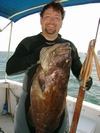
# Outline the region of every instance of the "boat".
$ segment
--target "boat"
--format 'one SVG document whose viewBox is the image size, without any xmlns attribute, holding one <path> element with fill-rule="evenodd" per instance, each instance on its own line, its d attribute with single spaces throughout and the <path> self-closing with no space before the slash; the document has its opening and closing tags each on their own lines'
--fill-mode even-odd
<svg viewBox="0 0 100 133">
<path fill-rule="evenodd" d="M 10 80 L 5 77 L 4 79 L 0 79 L 0 133 L 13 133 L 14 131 L 14 122 L 16 118 L 17 109 L 18 105 L 18 101 L 22 92 L 22 83 L 18 82 L 19 81 Z M 1 16 L 11 21 L 10 22 L 8 25 L 13 23 L 12 22 L 16 23 L 19 20 L 29 15 L 39 12 L 44 5 L 49 2 L 51 1 L 49 0 L 43 0 L 33 1 L 29 0 L 23 1 L 18 0 L 16 1 L 9 0 L 7 1 L 1 0 L 0 3 L 0 16 Z M 82 102 L 82 106 L 80 114 L 77 116 L 75 117 L 79 117 L 79 118 L 78 122 L 74 121 L 77 126 L 75 127 L 77 128 L 75 132 L 78 133 L 99 133 L 100 131 L 100 125 L 99 127 L 100 119 L 100 106 L 89 102 L 83 101 Z M 73 122 L 73 118 L 75 111 L 76 104 L 77 102 L 77 98 L 69 96 L 67 96 L 66 101 L 66 102 L 68 109 L 69 119 L 70 129 Z M 96 3 L 100 3 L 100 1 L 98 0 L 82 0 L 78 1 L 74 0 L 58 0 L 64 7 L 71 6 L 87 4 Z M 5 108 L 7 108 L 7 111 L 8 112 L 5 112 L 6 110 Z M 5 105 L 7 104 L 7 107 Z M 2 28 L 1 31 L 3 30 Z"/>
<path fill-rule="evenodd" d="M 0 80 L 0 126 L 5 133 L 13 133 L 14 127 L 14 121 L 16 116 L 17 106 L 17 98 L 19 98 L 22 91 L 22 83 L 21 83 L 14 81 L 10 80 L 6 80 L 6 83 L 5 80 Z M 81 113 L 78 124 L 76 133 L 99 133 L 100 131 L 100 125 L 99 127 L 100 119 L 100 106 L 84 101 L 83 100 L 82 110 L 81 108 Z M 73 97 L 69 96 L 68 95 L 66 99 L 67 103 L 69 116 L 69 121 L 71 127 L 71 124 L 75 107 L 76 101 L 77 99 Z M 2 112 L 3 106 L 5 102 L 5 94 L 6 88 L 7 88 L 9 92 L 8 99 L 8 110 L 9 114 L 7 115 L 2 115 Z"/>
<path fill-rule="evenodd" d="M 97 53 L 98 57 L 100 54 L 100 50 L 98 50 Z"/>
</svg>

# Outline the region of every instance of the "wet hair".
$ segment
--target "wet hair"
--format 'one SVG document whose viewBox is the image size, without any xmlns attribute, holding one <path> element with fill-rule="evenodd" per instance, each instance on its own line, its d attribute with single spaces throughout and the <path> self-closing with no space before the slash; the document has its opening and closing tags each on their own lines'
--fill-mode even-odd
<svg viewBox="0 0 100 133">
<path fill-rule="evenodd" d="M 52 1 L 52 2 L 44 6 L 41 12 L 40 13 L 40 17 L 43 17 L 44 12 L 49 8 L 51 8 L 51 7 L 56 11 L 57 11 L 61 12 L 62 20 L 64 19 L 65 13 L 63 6 L 58 2 L 56 2 Z"/>
</svg>

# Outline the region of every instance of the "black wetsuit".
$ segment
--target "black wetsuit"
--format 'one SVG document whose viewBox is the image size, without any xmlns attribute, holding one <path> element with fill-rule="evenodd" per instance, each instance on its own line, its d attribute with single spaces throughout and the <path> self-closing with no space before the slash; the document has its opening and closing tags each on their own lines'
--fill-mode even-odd
<svg viewBox="0 0 100 133">
<path fill-rule="evenodd" d="M 22 40 L 16 49 L 14 53 L 10 59 L 8 61 L 6 67 L 6 71 L 8 75 L 13 75 L 23 73 L 25 72 L 25 76 L 23 84 L 23 92 L 20 98 L 17 114 L 16 118 L 15 127 L 15 132 L 18 133 L 29 133 L 33 132 L 35 133 L 35 131 L 34 127 L 32 127 L 28 121 L 27 116 L 28 109 L 30 105 L 29 97 L 30 87 L 31 89 L 32 78 L 35 72 L 38 65 L 36 64 L 39 59 L 40 50 L 44 47 L 52 46 L 53 45 L 59 43 L 64 43 L 69 44 L 72 50 L 71 54 L 72 56 L 72 63 L 71 67 L 72 73 L 76 76 L 74 77 L 78 78 L 80 71 L 80 70 L 82 66 L 80 59 L 78 55 L 77 50 L 73 43 L 65 39 L 61 38 L 60 34 L 54 41 L 49 41 L 44 38 L 40 32 L 38 35 L 34 36 L 28 37 Z M 58 127 L 54 132 L 55 133 L 63 133 L 62 129 L 60 132 L 60 129 L 63 124 L 64 118 L 67 113 L 67 108 L 66 111 L 64 110 L 61 117 L 60 123 Z M 25 129 L 25 126 L 29 127 L 27 128 L 29 129 Z M 25 122 L 25 124 L 22 123 Z M 24 115 L 23 113 L 24 111 Z M 18 129 L 19 128 L 21 129 Z"/>
</svg>

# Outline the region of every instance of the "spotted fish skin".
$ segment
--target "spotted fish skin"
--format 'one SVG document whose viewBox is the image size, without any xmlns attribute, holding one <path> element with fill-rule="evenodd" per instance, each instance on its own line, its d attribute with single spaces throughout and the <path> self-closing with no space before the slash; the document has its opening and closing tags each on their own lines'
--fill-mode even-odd
<svg viewBox="0 0 100 133">
<path fill-rule="evenodd" d="M 30 93 L 30 105 L 31 103 L 29 110 L 29 119 L 33 126 L 35 127 L 36 133 L 51 133 L 56 129 L 59 124 L 60 118 L 63 111 L 65 107 L 66 103 L 67 90 L 67 86 L 70 74 L 71 60 L 71 49 L 69 45 L 65 44 L 55 44 L 55 45 L 48 47 L 42 49 L 40 53 L 40 64 L 36 71 L 35 75 L 33 76 L 33 80 Z"/>
</svg>

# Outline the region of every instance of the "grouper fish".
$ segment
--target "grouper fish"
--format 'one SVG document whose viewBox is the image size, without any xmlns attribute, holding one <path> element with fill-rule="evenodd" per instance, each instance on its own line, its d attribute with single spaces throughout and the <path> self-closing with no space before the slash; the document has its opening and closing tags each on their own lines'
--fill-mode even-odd
<svg viewBox="0 0 100 133">
<path fill-rule="evenodd" d="M 67 44 L 55 44 L 55 45 L 48 47 L 44 47 L 40 52 L 40 64 L 37 69 L 35 74 L 33 77 L 31 89 L 30 94 L 30 100 L 29 117 L 30 121 L 35 128 L 36 132 L 37 133 L 51 133 L 56 129 L 59 124 L 60 118 L 63 111 L 65 107 L 66 103 L 67 90 L 67 86 L 70 74 L 71 60 L 71 49 L 69 45 Z"/>
</svg>

